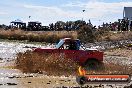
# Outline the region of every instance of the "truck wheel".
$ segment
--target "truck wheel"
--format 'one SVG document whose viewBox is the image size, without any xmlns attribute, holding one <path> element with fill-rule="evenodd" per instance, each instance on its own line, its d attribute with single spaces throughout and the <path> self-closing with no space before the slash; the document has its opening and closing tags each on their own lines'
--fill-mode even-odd
<svg viewBox="0 0 132 88">
<path fill-rule="evenodd" d="M 80 85 L 84 85 L 86 82 L 86 78 L 82 76 L 77 76 L 76 78 L 76 82 Z"/>
<path fill-rule="evenodd" d="M 103 64 L 97 60 L 93 59 L 94 60 L 90 59 L 92 60 L 88 60 L 85 65 L 84 68 L 87 70 L 99 70 L 103 68 Z"/>
</svg>

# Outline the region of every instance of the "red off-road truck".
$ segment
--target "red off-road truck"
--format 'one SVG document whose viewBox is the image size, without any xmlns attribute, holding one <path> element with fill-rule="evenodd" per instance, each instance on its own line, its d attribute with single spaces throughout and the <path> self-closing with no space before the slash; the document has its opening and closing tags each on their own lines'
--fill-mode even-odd
<svg viewBox="0 0 132 88">
<path fill-rule="evenodd" d="M 64 54 L 67 58 L 70 58 L 77 62 L 82 66 L 84 66 L 89 69 L 93 69 L 100 68 L 100 64 L 102 64 L 103 58 L 103 52 L 99 51 L 95 49 L 88 49 L 84 47 L 81 43 L 79 39 L 74 39 L 76 40 L 69 38 L 63 38 L 65 39 L 61 39 L 57 45 L 53 48 L 38 48 L 34 49 L 34 52 L 38 52 L 43 53 L 41 52 L 52 53 L 58 53 L 63 57 Z"/>
</svg>

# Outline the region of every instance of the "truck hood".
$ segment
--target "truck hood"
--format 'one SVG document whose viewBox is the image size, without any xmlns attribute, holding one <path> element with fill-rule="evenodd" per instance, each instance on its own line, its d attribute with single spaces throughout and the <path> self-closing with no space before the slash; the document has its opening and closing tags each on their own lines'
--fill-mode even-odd
<svg viewBox="0 0 132 88">
<path fill-rule="evenodd" d="M 56 49 L 55 46 L 40 46 L 42 47 L 38 47 L 32 48 L 33 51 L 38 50 L 51 50 Z"/>
<path fill-rule="evenodd" d="M 45 49 L 56 49 L 56 47 L 54 46 L 46 46 L 44 47 L 40 47 L 38 48 Z"/>
<path fill-rule="evenodd" d="M 91 48 L 86 48 L 86 50 L 97 50 L 99 49 Z"/>
</svg>

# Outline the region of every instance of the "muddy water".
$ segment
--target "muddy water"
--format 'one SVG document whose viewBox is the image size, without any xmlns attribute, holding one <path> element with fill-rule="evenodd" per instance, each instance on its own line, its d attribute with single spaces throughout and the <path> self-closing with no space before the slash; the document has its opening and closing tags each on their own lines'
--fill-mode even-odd
<svg viewBox="0 0 132 88">
<path fill-rule="evenodd" d="M 48 76 L 40 74 L 24 74 L 19 71 L 20 70 L 12 69 L 1 69 L 0 72 L 1 72 L 0 77 L 0 88 L 68 88 L 66 87 L 71 88 L 80 88 L 81 86 L 76 83 L 76 78 L 74 77 L 66 77 L 62 76 L 60 77 Z M 132 83 L 124 84 L 88 84 L 90 83 L 83 85 L 83 87 L 81 88 L 124 88 L 124 86 L 130 86 L 130 84 Z M 132 87 L 128 87 L 130 88 Z"/>
<path fill-rule="evenodd" d="M 30 48 L 35 47 L 39 47 L 43 48 L 52 47 L 49 45 L 43 45 L 43 46 L 40 44 L 29 44 L 14 42 L 4 42 L 0 41 L 0 61 L 1 63 L 3 59 L 4 62 L 4 60 L 9 61 L 13 59 L 15 59 L 16 54 L 19 52 L 23 52 L 27 50 L 33 50 Z M 93 48 L 91 49 L 105 50 L 116 47 L 119 47 L 128 43 L 132 43 L 132 40 L 121 40 L 123 41 L 109 42 L 104 42 L 90 43 L 85 44 L 85 45 L 88 49 Z"/>
<path fill-rule="evenodd" d="M 72 85 L 71 86 L 75 85 L 76 86 L 78 85 L 75 80 L 75 76 L 74 78 L 72 77 L 52 77 L 46 76 L 43 74 L 25 74 L 20 71 L 21 70 L 16 69 L 12 69 L 13 65 L 14 66 L 16 55 L 19 52 L 25 52 L 27 50 L 32 50 L 31 47 L 41 47 L 43 48 L 50 47 L 49 45 L 41 46 L 42 45 L 28 44 L 13 42 L 0 42 L 0 88 L 51 88 L 59 86 L 58 87 L 65 85 L 63 86 L 68 86 Z"/>
<path fill-rule="evenodd" d="M 71 88 L 80 88 L 81 86 L 76 83 L 76 78 L 71 76 L 72 77 L 68 77 L 62 76 L 60 77 L 48 76 L 41 74 L 24 74 L 19 71 L 20 70 L 14 69 L 0 69 L 0 88 L 68 88 L 66 87 Z M 132 83 L 124 84 L 88 84 L 90 83 L 83 85 L 83 87 L 81 88 L 124 88 L 124 86 L 128 86 Z"/>
<path fill-rule="evenodd" d="M 20 86 L 17 86 L 19 83 L 20 82 L 18 78 L 20 77 L 21 79 L 21 76 L 25 77 L 27 76 L 23 76 L 24 74 L 20 71 L 17 69 L 7 69 L 10 67 L 14 66 L 16 55 L 18 52 L 25 52 L 27 50 L 32 50 L 31 47 L 47 47 L 45 46 L 38 45 L 32 44 L 27 44 L 15 42 L 1 42 L 0 40 L 0 88 L 9 88 L 7 87 L 14 88 L 20 88 Z M 21 86 L 21 88 L 26 88 L 22 86 Z M 17 78 L 17 79 L 15 78 L 16 76 Z"/>
<path fill-rule="evenodd" d="M 0 69 L 0 88 L 49 88 L 67 86 L 80 86 L 76 83 L 75 78 L 76 77 L 65 77 L 63 76 L 61 77 L 47 76 L 43 74 L 28 74 L 20 73 L 22 72 L 17 69 L 7 69 L 3 68 L 5 69 Z"/>
<path fill-rule="evenodd" d="M 7 88 L 7 86 L 12 85 L 10 84 L 15 85 L 19 82 L 15 79 L 11 79 L 8 77 L 14 77 L 12 76 L 18 73 L 19 73 L 18 70 L 13 69 L 15 70 L 10 69 L 6 69 L 2 68 L 0 70 L 0 88 Z M 13 86 L 11 87 L 13 88 Z"/>
<path fill-rule="evenodd" d="M 29 44 L 20 43 L 14 42 L 0 42 L 0 58 L 9 59 L 13 59 L 15 57 L 16 53 L 21 52 L 23 52 L 27 50 L 31 50 L 30 46 L 31 47 L 41 47 L 41 45 Z M 30 47 L 28 48 L 23 48 L 25 47 Z"/>
<path fill-rule="evenodd" d="M 12 69 L 8 67 L 13 66 L 14 66 L 14 62 L 16 57 L 16 54 L 19 52 L 23 52 L 27 50 L 31 50 L 31 47 L 41 47 L 45 48 L 50 46 L 44 46 L 32 44 L 28 44 L 13 42 L 0 42 L 0 88 L 48 88 L 59 87 L 59 88 L 63 86 L 79 87 L 79 86 L 76 82 L 75 77 L 58 77 L 46 76 L 43 74 L 25 74 L 20 71 L 17 69 Z M 128 61 L 128 58 L 124 57 L 111 56 L 107 56 L 107 58 L 105 58 L 107 62 L 111 62 L 111 61 L 119 63 L 123 63 L 128 64 L 130 62 L 132 62 L 132 61 Z M 89 85 L 91 84 L 88 85 L 96 88 L 111 88 L 110 85 L 105 84 L 99 87 L 99 84 L 93 85 L 94 84 Z M 104 49 L 104 47 L 98 44 L 95 44 L 93 47 L 91 44 L 91 47 Z M 116 85 L 113 84 L 113 88 L 116 88 L 116 86 L 119 86 L 119 88 L 123 88 L 124 85 L 125 87 L 125 83 L 123 86 L 122 84 Z M 115 57 L 118 58 L 125 58 L 127 59 L 118 60 L 120 59 L 115 59 Z M 96 87 L 93 86 L 98 86 Z M 128 63 L 126 63 L 127 61 Z"/>
</svg>

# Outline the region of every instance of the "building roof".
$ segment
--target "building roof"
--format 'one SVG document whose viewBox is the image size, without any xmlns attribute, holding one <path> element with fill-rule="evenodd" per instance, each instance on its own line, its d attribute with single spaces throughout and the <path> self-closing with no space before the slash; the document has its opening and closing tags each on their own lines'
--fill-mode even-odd
<svg viewBox="0 0 132 88">
<path fill-rule="evenodd" d="M 31 22 L 27 22 L 30 23 L 42 23 L 38 21 L 29 21 Z"/>
<path fill-rule="evenodd" d="M 124 7 L 124 9 L 129 8 L 127 9 L 132 9 L 132 7 Z"/>
<path fill-rule="evenodd" d="M 22 23 L 24 22 L 19 19 L 16 20 L 11 22 L 12 23 Z"/>
</svg>

